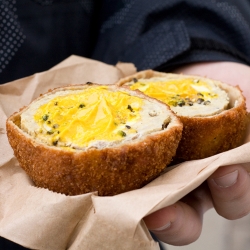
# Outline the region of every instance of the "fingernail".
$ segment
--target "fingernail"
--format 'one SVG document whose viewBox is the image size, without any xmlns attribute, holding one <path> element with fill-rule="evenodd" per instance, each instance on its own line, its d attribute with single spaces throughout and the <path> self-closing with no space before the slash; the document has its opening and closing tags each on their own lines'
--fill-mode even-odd
<svg viewBox="0 0 250 250">
<path fill-rule="evenodd" d="M 235 171 L 221 177 L 214 179 L 213 179 L 216 184 L 220 187 L 225 188 L 229 187 L 235 184 L 237 180 L 238 176 L 238 170 L 235 170 Z"/>
<path fill-rule="evenodd" d="M 162 231 L 170 227 L 171 223 L 172 222 L 168 222 L 168 223 L 161 227 L 154 229 L 150 230 L 153 231 Z"/>
</svg>

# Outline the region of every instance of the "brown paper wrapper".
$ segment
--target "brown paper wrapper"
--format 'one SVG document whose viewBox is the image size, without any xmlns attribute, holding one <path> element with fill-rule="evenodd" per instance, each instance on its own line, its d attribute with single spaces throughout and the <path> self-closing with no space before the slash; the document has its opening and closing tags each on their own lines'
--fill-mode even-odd
<svg viewBox="0 0 250 250">
<path fill-rule="evenodd" d="M 101 249 L 105 250 L 120 249 L 154 250 L 159 249 L 159 245 L 153 240 L 142 219 L 145 216 L 159 209 L 174 203 L 193 190 L 203 182 L 218 168 L 225 165 L 250 162 L 250 128 L 243 145 L 234 149 L 205 159 L 186 162 L 181 164 L 162 175 L 143 188 L 110 197 L 100 197 L 95 193 L 73 196 L 67 196 L 55 193 L 45 189 L 35 187 L 31 180 L 19 166 L 7 139 L 5 124 L 7 117 L 20 108 L 30 103 L 34 98 L 50 89 L 63 85 L 84 83 L 88 81 L 109 84 L 115 83 L 120 78 L 130 74 L 135 73 L 136 69 L 133 64 L 125 63 L 120 63 L 115 66 L 108 65 L 100 62 L 76 56 L 71 56 L 60 64 L 47 71 L 0 86 L 0 214 L 0 236 L 4 237 L 28 248 L 43 250 L 86 249 L 91 250 Z"/>
</svg>

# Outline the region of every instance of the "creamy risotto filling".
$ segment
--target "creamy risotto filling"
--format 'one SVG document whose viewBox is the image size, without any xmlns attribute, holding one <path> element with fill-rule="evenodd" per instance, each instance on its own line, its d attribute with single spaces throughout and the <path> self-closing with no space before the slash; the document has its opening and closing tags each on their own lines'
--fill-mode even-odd
<svg viewBox="0 0 250 250">
<path fill-rule="evenodd" d="M 164 122 L 168 121 L 169 114 L 163 106 L 156 102 L 152 102 L 133 95 L 127 92 L 110 90 L 105 86 L 97 86 L 79 90 L 71 90 L 61 91 L 48 95 L 34 103 L 25 111 L 21 114 L 21 128 L 39 141 L 46 143 L 49 145 L 64 147 L 70 149 L 86 149 L 92 147 L 101 148 L 123 142 L 140 137 L 146 134 L 162 130 Z"/>
<path fill-rule="evenodd" d="M 228 107 L 229 103 L 229 99 L 227 93 L 218 86 L 210 81 L 206 81 L 196 78 L 168 79 L 161 77 L 154 77 L 149 79 L 134 79 L 130 82 L 125 85 L 129 85 L 132 90 L 138 89 L 143 92 L 147 95 L 151 97 L 155 98 L 167 104 L 177 115 L 194 117 L 197 116 L 208 116 L 212 115 L 217 114 L 224 110 Z"/>
</svg>

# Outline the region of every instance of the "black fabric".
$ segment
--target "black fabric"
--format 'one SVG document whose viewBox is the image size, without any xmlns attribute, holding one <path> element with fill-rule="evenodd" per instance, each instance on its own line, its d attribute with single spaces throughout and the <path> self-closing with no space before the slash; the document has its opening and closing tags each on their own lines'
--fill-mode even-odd
<svg viewBox="0 0 250 250">
<path fill-rule="evenodd" d="M 2 237 L 0 237 L 0 249 L 3 250 L 25 250 L 29 248 L 26 248 L 20 245 L 10 241 Z"/>
<path fill-rule="evenodd" d="M 150 233 L 153 239 L 159 243 L 159 246 L 160 250 L 167 250 L 167 248 L 166 248 L 164 244 L 163 246 L 163 243 L 159 241 L 155 235 L 151 232 Z"/>
</svg>

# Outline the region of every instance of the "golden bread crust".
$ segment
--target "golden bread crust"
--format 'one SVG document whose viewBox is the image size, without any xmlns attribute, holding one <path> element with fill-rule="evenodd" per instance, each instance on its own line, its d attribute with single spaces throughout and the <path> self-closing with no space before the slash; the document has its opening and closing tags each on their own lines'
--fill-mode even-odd
<svg viewBox="0 0 250 250">
<path fill-rule="evenodd" d="M 228 93 L 230 100 L 230 105 L 229 109 L 225 110 L 218 114 L 205 117 L 196 117 L 178 116 L 183 124 L 182 138 L 179 144 L 176 154 L 174 158 L 174 162 L 180 162 L 189 160 L 200 159 L 208 157 L 234 148 L 240 145 L 243 141 L 248 122 L 245 99 L 241 91 L 238 87 L 233 87 L 221 82 L 212 80 Z M 157 76 L 159 77 L 174 78 L 191 77 L 187 75 L 180 75 L 168 73 L 164 73 L 151 70 L 146 70 L 134 74 L 128 77 L 122 79 L 116 83 L 118 86 L 122 86 L 136 78 L 137 79 L 147 79 Z M 196 76 L 190 76 L 206 81 L 207 78 Z"/>
<path fill-rule="evenodd" d="M 180 117 L 184 127 L 181 141 L 177 150 L 175 158 L 176 161 L 181 161 L 199 159 L 205 158 L 214 155 L 234 148 L 238 146 L 243 142 L 243 138 L 245 134 L 247 123 L 247 119 L 244 106 L 242 103 L 241 105 L 237 107 L 230 110 L 227 110 L 220 114 L 209 117 Z"/>
<path fill-rule="evenodd" d="M 140 188 L 161 174 L 164 169 L 171 161 L 176 151 L 179 142 L 181 138 L 182 125 L 177 117 L 169 110 L 173 120 L 174 125 L 170 126 L 159 133 L 155 133 L 148 135 L 143 139 L 123 144 L 119 146 L 101 149 L 92 148 L 86 151 L 70 151 L 36 142 L 32 137 L 20 129 L 20 115 L 25 108 L 18 112 L 13 114 L 7 121 L 6 125 L 9 142 L 20 165 L 32 179 L 37 186 L 68 195 L 75 195 L 97 191 L 100 196 L 113 195 L 139 188 Z"/>
</svg>

